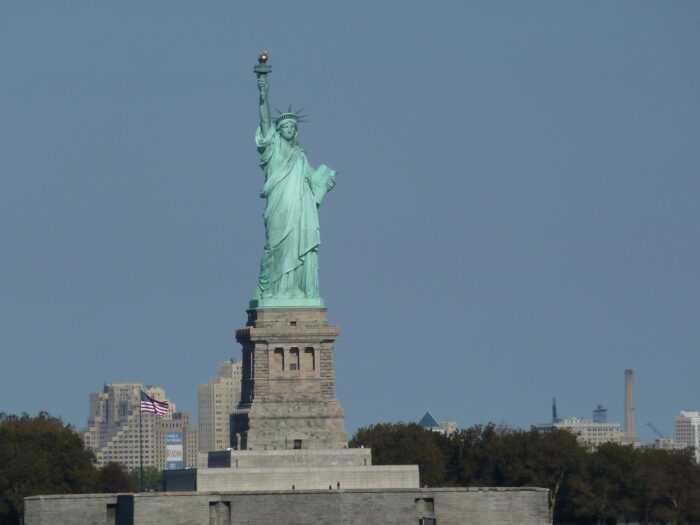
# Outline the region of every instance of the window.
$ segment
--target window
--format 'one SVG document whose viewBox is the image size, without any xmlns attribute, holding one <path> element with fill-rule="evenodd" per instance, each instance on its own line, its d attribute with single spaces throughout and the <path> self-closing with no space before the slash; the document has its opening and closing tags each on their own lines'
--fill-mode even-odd
<svg viewBox="0 0 700 525">
<path fill-rule="evenodd" d="M 289 370 L 300 370 L 300 355 L 299 348 L 291 348 L 289 353 L 290 365 Z"/>
<path fill-rule="evenodd" d="M 273 356 L 273 365 L 274 369 L 279 370 L 284 370 L 284 352 L 282 348 L 275 348 Z"/>
<path fill-rule="evenodd" d="M 302 440 L 300 439 L 294 439 L 293 446 L 294 449 L 301 449 L 302 447 Z"/>
<path fill-rule="evenodd" d="M 313 347 L 305 347 L 302 357 L 302 366 L 305 371 L 311 371 L 316 370 L 315 356 Z"/>
</svg>

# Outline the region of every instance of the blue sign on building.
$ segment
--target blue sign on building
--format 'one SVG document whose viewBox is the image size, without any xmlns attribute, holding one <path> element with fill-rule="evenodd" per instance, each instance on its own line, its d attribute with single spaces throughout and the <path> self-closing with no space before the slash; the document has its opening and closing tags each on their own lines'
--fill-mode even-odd
<svg viewBox="0 0 700 525">
<path fill-rule="evenodd" d="M 166 470 L 180 469 L 184 468 L 183 459 L 183 432 L 169 431 L 166 435 Z"/>
</svg>

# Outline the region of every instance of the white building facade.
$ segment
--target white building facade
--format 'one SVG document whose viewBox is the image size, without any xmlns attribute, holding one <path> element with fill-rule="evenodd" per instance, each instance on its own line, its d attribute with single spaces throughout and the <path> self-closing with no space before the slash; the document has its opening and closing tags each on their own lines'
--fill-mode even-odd
<svg viewBox="0 0 700 525">
<path fill-rule="evenodd" d="M 696 411 L 689 411 L 681 410 L 680 415 L 675 418 L 675 426 L 676 442 L 685 446 L 694 448 L 696 462 L 700 463 L 700 412 Z"/>
<path fill-rule="evenodd" d="M 552 424 L 553 427 L 568 430 L 577 435 L 579 442 L 597 446 L 601 444 L 610 442 L 615 443 L 622 443 L 623 434 L 620 423 L 597 422 L 587 419 L 573 417 L 560 419 L 555 423 Z"/>
<path fill-rule="evenodd" d="M 224 450 L 230 447 L 230 416 L 240 402 L 241 382 L 241 362 L 230 361 L 219 364 L 217 378 L 209 378 L 207 383 L 200 384 L 198 388 L 198 424 L 199 434 L 198 443 L 199 451 L 203 453 L 219 450 Z"/>
</svg>

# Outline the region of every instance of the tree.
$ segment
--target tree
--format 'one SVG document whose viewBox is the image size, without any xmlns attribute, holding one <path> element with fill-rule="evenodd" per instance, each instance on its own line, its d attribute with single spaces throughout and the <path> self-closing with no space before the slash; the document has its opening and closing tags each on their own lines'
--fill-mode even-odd
<svg viewBox="0 0 700 525">
<path fill-rule="evenodd" d="M 0 414 L 0 525 L 21 523 L 24 497 L 42 494 L 75 493 L 96 491 L 99 485 L 92 452 L 86 449 L 81 438 L 70 425 L 64 425 L 61 420 L 42 411 L 36 418 L 25 414 L 19 416 Z"/>
<path fill-rule="evenodd" d="M 98 470 L 98 475 L 100 483 L 100 488 L 103 493 L 119 493 L 132 492 L 134 487 L 132 477 L 125 465 L 115 462 L 109 462 Z"/>
<path fill-rule="evenodd" d="M 500 463 L 499 459 L 502 455 L 502 437 L 508 430 L 504 428 L 499 428 L 492 423 L 484 426 L 478 425 L 458 431 L 450 437 L 451 452 L 448 464 L 448 478 L 458 485 L 463 486 L 498 486 L 503 484 L 502 474 L 499 467 Z"/>
<path fill-rule="evenodd" d="M 550 504 L 555 522 L 562 513 L 560 496 L 570 490 L 570 484 L 580 473 L 586 459 L 587 452 L 578 442 L 576 436 L 569 431 L 555 428 L 548 432 L 541 432 L 534 428 L 529 431 L 516 431 L 504 436 L 502 476 L 504 485 L 543 487 L 549 489 Z"/>
<path fill-rule="evenodd" d="M 163 476 L 162 471 L 153 466 L 148 466 L 143 468 L 143 484 L 142 491 L 163 491 Z M 141 490 L 141 469 L 139 468 L 132 469 L 130 474 L 132 482 L 132 486 L 137 489 Z"/>
<path fill-rule="evenodd" d="M 638 519 L 641 523 L 700 523 L 700 468 L 695 463 L 694 455 L 689 449 L 672 451 L 664 450 L 646 450 L 641 453 L 639 472 L 638 494 L 636 498 Z"/>
<path fill-rule="evenodd" d="M 579 474 L 587 452 L 577 441 L 574 435 L 564 430 L 554 429 L 550 432 L 540 432 L 533 428 L 529 431 L 515 430 L 489 424 L 485 426 L 478 425 L 458 432 L 451 438 L 452 452 L 449 462 L 449 478 L 458 485 L 475 486 L 528 486 L 549 488 L 550 506 L 555 517 L 565 513 L 566 496 L 561 500 L 562 495 L 568 494 L 572 480 Z"/>
<path fill-rule="evenodd" d="M 601 524 L 614 523 L 618 520 L 625 522 L 634 521 L 636 506 L 639 490 L 641 451 L 631 446 L 612 443 L 603 443 L 587 456 L 581 476 L 574 487 L 571 501 L 575 514 L 581 522 Z"/>
<path fill-rule="evenodd" d="M 449 446 L 446 438 L 438 433 L 427 430 L 416 424 L 396 423 L 398 424 L 379 424 L 359 429 L 350 442 L 350 447 L 371 447 L 373 452 L 373 463 L 381 465 L 414 464 L 419 466 L 421 484 L 432 486 L 438 486 L 445 485 L 446 467 L 447 456 L 444 450 Z"/>
</svg>

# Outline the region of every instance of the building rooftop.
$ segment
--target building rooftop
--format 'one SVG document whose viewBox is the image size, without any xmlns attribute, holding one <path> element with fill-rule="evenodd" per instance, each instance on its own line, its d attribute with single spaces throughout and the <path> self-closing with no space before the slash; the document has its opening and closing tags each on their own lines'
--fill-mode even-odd
<svg viewBox="0 0 700 525">
<path fill-rule="evenodd" d="M 432 428 L 437 427 L 440 425 L 438 423 L 429 412 L 426 412 L 425 414 L 418 423 L 421 427 L 428 428 Z"/>
</svg>

